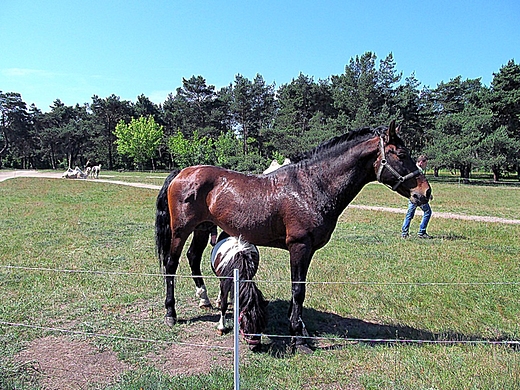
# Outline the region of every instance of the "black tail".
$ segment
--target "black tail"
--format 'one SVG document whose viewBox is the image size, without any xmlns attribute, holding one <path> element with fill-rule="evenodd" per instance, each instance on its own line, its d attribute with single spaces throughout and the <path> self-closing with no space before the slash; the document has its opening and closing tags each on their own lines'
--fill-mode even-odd
<svg viewBox="0 0 520 390">
<path fill-rule="evenodd" d="M 167 194 L 169 186 L 175 177 L 178 175 L 179 171 L 173 171 L 166 179 L 158 195 L 156 203 L 155 237 L 156 241 L 156 249 L 159 261 L 161 266 L 165 266 L 170 256 L 171 240 L 170 216 L 169 211 Z"/>
</svg>

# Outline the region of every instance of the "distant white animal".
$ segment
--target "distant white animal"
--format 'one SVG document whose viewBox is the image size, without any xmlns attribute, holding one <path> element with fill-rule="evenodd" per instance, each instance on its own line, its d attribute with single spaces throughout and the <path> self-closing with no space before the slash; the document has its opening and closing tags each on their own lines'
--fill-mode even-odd
<svg viewBox="0 0 520 390">
<path fill-rule="evenodd" d="M 101 169 L 101 164 L 98 165 L 94 166 L 93 166 L 90 172 L 90 177 L 98 179 Z"/>
<path fill-rule="evenodd" d="M 87 178 L 87 174 L 82 171 L 77 165 L 74 169 L 69 168 L 62 174 L 62 178 L 75 179 L 83 179 Z"/>
<path fill-rule="evenodd" d="M 283 166 L 287 165 L 291 163 L 290 159 L 286 158 L 281 166 L 276 159 L 273 160 L 270 165 L 263 173 L 263 174 L 267 174 L 272 172 L 278 169 Z"/>
</svg>

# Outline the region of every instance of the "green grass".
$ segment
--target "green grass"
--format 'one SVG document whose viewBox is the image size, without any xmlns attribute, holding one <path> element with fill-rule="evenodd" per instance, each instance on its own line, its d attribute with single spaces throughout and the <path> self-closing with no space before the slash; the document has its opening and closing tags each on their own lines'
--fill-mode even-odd
<svg viewBox="0 0 520 390">
<path fill-rule="evenodd" d="M 520 387 L 520 357 L 518 349 L 503 345 L 471 344 L 361 343 L 343 342 L 339 338 L 455 340 L 520 340 L 520 303 L 518 299 L 518 284 L 500 284 L 519 281 L 520 226 L 434 218 L 436 210 L 518 219 L 520 189 L 513 188 L 434 183 L 433 217 L 428 230 L 434 240 L 399 239 L 402 215 L 349 208 L 342 217 L 329 244 L 317 252 L 311 265 L 303 318 L 311 335 L 323 337 L 313 355 L 288 354 L 285 349 L 287 340 L 266 337 L 267 353 L 244 355 L 241 362 L 242 389 L 333 389 L 347 387 L 373 389 L 512 389 Z M 19 178 L 0 183 L 0 265 L 123 272 L 123 275 L 61 273 L 0 268 L 0 320 L 89 332 L 168 341 L 182 341 L 190 322 L 168 329 L 162 325 L 164 296 L 161 276 L 143 275 L 159 273 L 159 266 L 154 254 L 154 204 L 157 191 L 93 182 Z M 113 384 L 109 389 L 219 389 L 232 387 L 233 374 L 227 370 L 216 369 L 205 375 L 170 377 L 147 363 L 146 356 L 163 347 L 152 343 L 89 336 L 88 341 L 103 349 L 115 351 L 119 358 L 137 367 Z M 261 247 L 261 263 L 257 277 L 259 286 L 270 301 L 270 320 L 266 335 L 287 335 L 287 312 L 290 295 L 288 253 Z M 38 376 L 13 359 L 31 340 L 53 333 L 45 330 L 0 326 L 0 388 L 39 388 Z M 370 184 L 353 203 L 404 208 L 407 201 L 380 185 Z M 189 320 L 200 315 L 193 297 L 193 282 L 188 278 L 180 278 L 176 287 L 179 318 Z M 155 180 L 159 186 L 163 179 L 148 179 L 149 173 L 132 174 L 127 179 L 122 172 L 116 180 L 144 181 Z M 218 281 L 207 279 L 210 296 L 216 296 Z M 189 275 L 187 262 L 183 259 L 178 273 Z M 203 274 L 212 275 L 208 262 L 203 263 Z M 411 225 L 416 228 L 419 222 L 417 217 Z M 320 282 L 348 282 L 326 284 Z"/>
</svg>

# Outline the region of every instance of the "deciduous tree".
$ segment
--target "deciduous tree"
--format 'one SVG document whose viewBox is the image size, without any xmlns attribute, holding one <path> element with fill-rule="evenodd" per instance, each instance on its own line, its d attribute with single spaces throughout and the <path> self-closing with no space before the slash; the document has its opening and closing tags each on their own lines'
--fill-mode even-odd
<svg viewBox="0 0 520 390">
<path fill-rule="evenodd" d="M 157 152 L 158 147 L 163 138 L 164 133 L 161 125 L 157 124 L 152 116 L 142 117 L 136 119 L 132 119 L 128 125 L 122 119 L 117 125 L 114 132 L 116 139 L 117 148 L 119 153 L 133 158 L 136 163 L 141 167 L 146 161 L 151 160 L 153 169 L 155 170 L 153 158 Z"/>
</svg>

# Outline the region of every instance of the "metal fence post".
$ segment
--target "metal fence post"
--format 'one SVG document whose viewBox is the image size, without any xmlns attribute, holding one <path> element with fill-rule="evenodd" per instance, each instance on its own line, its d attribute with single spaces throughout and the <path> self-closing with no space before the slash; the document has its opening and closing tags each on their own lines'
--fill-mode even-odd
<svg viewBox="0 0 520 390">
<path fill-rule="evenodd" d="M 239 270 L 234 268 L 234 327 L 233 325 L 234 333 L 234 390 L 240 390 L 239 364 L 239 281 Z"/>
</svg>

